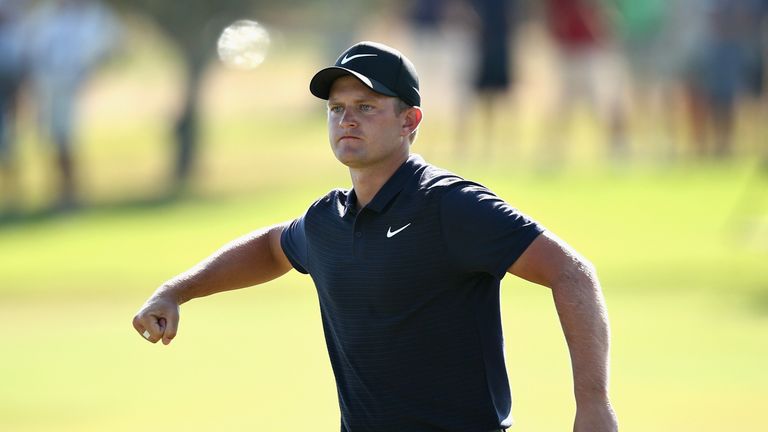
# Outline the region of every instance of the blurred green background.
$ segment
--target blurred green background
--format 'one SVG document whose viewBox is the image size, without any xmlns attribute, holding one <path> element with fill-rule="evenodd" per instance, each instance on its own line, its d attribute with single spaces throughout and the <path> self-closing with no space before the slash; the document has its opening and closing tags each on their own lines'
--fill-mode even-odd
<svg viewBox="0 0 768 432">
<path fill-rule="evenodd" d="M 0 225 L 0 431 L 194 430 L 338 431 L 338 411 L 334 381 L 324 344 L 316 296 L 310 279 L 294 272 L 270 284 L 193 301 L 183 306 L 179 335 L 169 347 L 147 344 L 131 327 L 132 316 L 158 284 L 198 262 L 228 240 L 262 226 L 299 216 L 314 199 L 335 187 L 349 187 L 348 175 L 328 151 L 323 104 L 307 92 L 309 77 L 339 52 L 327 36 L 300 25 L 301 12 L 287 17 L 272 13 L 272 44 L 266 61 L 256 69 L 241 72 L 213 63 L 204 75 L 201 100 L 201 156 L 189 186 L 174 199 L 166 199 L 172 155 L 170 126 L 181 100 L 180 57 L 154 24 L 135 15 L 126 15 L 121 49 L 90 80 L 80 101 L 78 177 L 83 207 L 63 214 L 46 210 L 55 193 L 51 148 L 35 129 L 34 100 L 23 99 L 19 117 L 19 153 L 22 214 Z M 734 136 L 735 154 L 722 160 L 689 156 L 691 133 L 678 129 L 673 158 L 647 112 L 633 110 L 630 138 L 633 158 L 617 162 L 605 157 L 603 125 L 582 107 L 564 135 L 568 162 L 556 167 L 538 165 L 538 141 L 557 125 L 546 122 L 542 105 L 551 91 L 554 65 L 539 27 L 528 26 L 516 90 L 501 110 L 491 140 L 484 140 L 483 112 L 471 107 L 464 111 L 472 128 L 460 152 L 453 145 L 458 95 L 445 93 L 446 76 L 413 58 L 422 75 L 426 116 L 413 150 L 432 162 L 484 184 L 566 240 L 596 264 L 607 297 L 613 332 L 611 392 L 623 431 L 768 431 L 768 266 L 768 180 L 756 148 L 765 144 L 766 123 L 762 104 L 745 106 Z M 508 276 L 501 285 L 507 359 L 514 399 L 515 432 L 570 430 L 574 409 L 567 351 L 548 290 Z M 359 12 L 362 22 L 350 38 L 381 40 L 410 51 L 399 15 L 387 8 Z"/>
</svg>

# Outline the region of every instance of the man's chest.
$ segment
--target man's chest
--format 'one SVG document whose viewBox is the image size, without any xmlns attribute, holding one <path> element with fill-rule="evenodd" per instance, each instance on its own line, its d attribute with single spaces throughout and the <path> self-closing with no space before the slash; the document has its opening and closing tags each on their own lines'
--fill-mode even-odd
<svg viewBox="0 0 768 432">
<path fill-rule="evenodd" d="M 445 286 L 444 282 L 451 273 L 451 259 L 447 251 L 438 209 L 425 204 L 403 208 L 393 208 L 380 213 L 363 209 L 354 217 L 339 218 L 322 224 L 311 219 L 307 221 L 308 250 L 311 273 L 321 297 L 341 307 L 360 301 L 385 308 L 400 309 L 432 295 Z"/>
</svg>

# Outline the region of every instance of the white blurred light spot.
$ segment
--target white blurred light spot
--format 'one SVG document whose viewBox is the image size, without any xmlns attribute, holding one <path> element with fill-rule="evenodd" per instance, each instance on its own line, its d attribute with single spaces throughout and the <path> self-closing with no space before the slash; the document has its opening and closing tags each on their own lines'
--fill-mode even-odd
<svg viewBox="0 0 768 432">
<path fill-rule="evenodd" d="M 218 40 L 217 50 L 220 59 L 225 65 L 241 69 L 252 69 L 258 66 L 265 60 L 270 43 L 270 37 L 268 31 L 261 25 L 255 21 L 249 20 L 238 20 L 223 30 L 221 35 Z"/>
</svg>

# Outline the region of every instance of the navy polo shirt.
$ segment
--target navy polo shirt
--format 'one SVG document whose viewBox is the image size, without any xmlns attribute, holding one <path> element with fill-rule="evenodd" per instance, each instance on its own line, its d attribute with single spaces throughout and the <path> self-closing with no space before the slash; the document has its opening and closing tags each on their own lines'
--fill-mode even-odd
<svg viewBox="0 0 768 432">
<path fill-rule="evenodd" d="M 544 229 L 484 187 L 428 164 L 418 155 L 412 155 L 385 184 L 368 205 L 357 211 L 355 191 L 333 190 L 310 207 L 284 231 L 281 240 L 283 250 L 296 270 L 311 276 L 317 288 L 324 332 L 338 391 L 342 432 L 377 431 L 381 432 L 486 431 L 511 425 L 511 398 L 504 360 L 499 294 L 500 282 L 506 271 Z"/>
</svg>

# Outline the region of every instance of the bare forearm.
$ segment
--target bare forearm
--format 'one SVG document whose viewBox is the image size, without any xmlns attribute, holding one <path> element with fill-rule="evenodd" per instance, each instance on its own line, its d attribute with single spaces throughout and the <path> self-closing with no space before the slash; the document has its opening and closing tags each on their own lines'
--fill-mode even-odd
<svg viewBox="0 0 768 432">
<path fill-rule="evenodd" d="M 511 268 L 510 272 L 525 279 L 552 288 L 555 304 L 569 349 L 572 363 L 577 410 L 574 426 L 574 432 L 614 432 L 618 429 L 616 416 L 608 397 L 609 355 L 610 337 L 607 312 L 599 283 L 591 264 L 553 234 L 546 231 L 537 238 Z"/>
<path fill-rule="evenodd" d="M 280 245 L 280 235 L 287 224 L 282 224 L 251 233 L 227 244 L 201 263 L 168 281 L 155 291 L 135 315 L 132 323 L 137 333 L 152 343 L 160 341 L 167 345 L 176 337 L 179 322 L 179 305 L 194 298 L 206 296 L 219 292 L 241 288 L 269 281 L 287 272 L 292 267 Z"/>
<path fill-rule="evenodd" d="M 279 277 L 290 269 L 290 265 L 279 250 L 279 237 L 284 226 L 279 225 L 252 232 L 227 244 L 206 259 L 187 271 L 165 282 L 154 294 L 172 297 L 179 305 L 192 299 L 209 295 L 224 291 L 237 289 L 259 284 Z"/>
<path fill-rule="evenodd" d="M 594 271 L 588 264 L 579 262 L 552 286 L 554 300 L 570 353 L 573 368 L 574 388 L 577 404 L 608 401 L 609 354 L 610 334 L 607 311 L 599 283 Z"/>
</svg>

